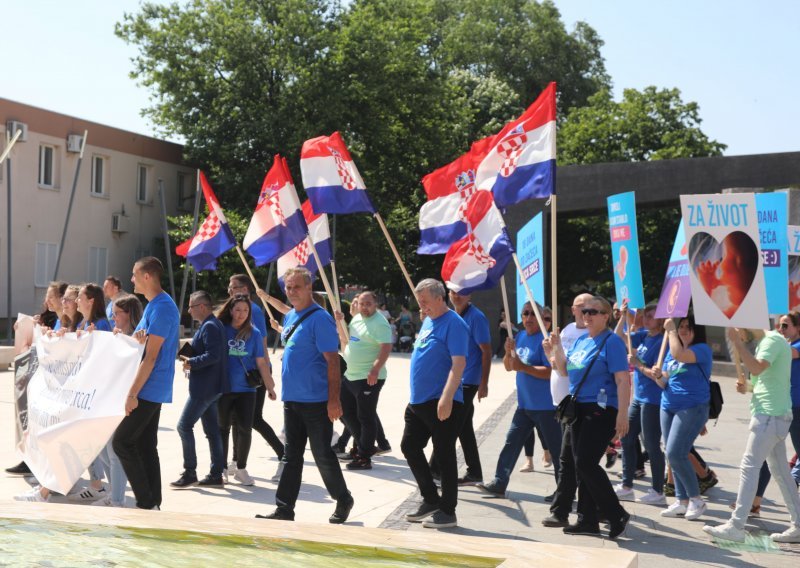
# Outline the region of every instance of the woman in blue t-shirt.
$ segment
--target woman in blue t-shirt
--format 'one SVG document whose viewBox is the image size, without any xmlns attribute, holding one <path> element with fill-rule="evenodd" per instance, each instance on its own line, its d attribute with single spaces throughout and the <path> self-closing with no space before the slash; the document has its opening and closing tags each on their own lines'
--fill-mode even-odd
<svg viewBox="0 0 800 568">
<path fill-rule="evenodd" d="M 793 417 L 789 433 L 795 453 L 800 455 L 800 314 L 795 311 L 782 316 L 779 321 L 778 330 L 786 339 L 790 343 L 792 360 L 791 365 L 791 388 L 790 393 Z M 796 482 L 800 483 L 800 459 L 792 471 L 793 476 Z"/>
<path fill-rule="evenodd" d="M 710 395 L 710 377 L 712 365 L 712 352 L 706 341 L 705 327 L 695 324 L 694 316 L 680 318 L 677 328 L 674 319 L 666 320 L 664 328 L 668 338 L 670 349 L 661 369 L 653 367 L 652 372 L 657 384 L 663 388 L 661 403 L 661 423 L 667 458 L 674 476 L 676 501 L 660 514 L 665 517 L 684 517 L 689 520 L 697 519 L 706 511 L 706 505 L 702 498 L 697 477 L 689 455 L 696 438 L 704 428 L 708 418 Z"/>
<path fill-rule="evenodd" d="M 224 393 L 218 401 L 220 426 L 223 442 L 223 451 L 226 464 L 232 422 L 231 416 L 234 411 L 236 415 L 234 436 L 236 436 L 236 469 L 233 477 L 243 485 L 252 486 L 255 482 L 246 469 L 251 443 L 254 412 L 256 401 L 256 387 L 252 387 L 247 383 L 246 374 L 250 371 L 258 370 L 270 399 L 275 401 L 274 383 L 264 355 L 263 338 L 261 332 L 251 323 L 251 305 L 249 296 L 240 295 L 229 298 L 219 312 L 217 318 L 225 325 L 228 360 L 227 364 L 230 392 Z M 226 474 L 230 476 L 230 471 L 226 469 Z"/>
<path fill-rule="evenodd" d="M 564 429 L 560 459 L 561 469 L 550 517 L 544 521 L 546 526 L 565 526 L 578 483 L 582 486 L 578 500 L 579 521 L 562 529 L 567 534 L 600 534 L 598 512 L 609 521 L 609 538 L 613 539 L 623 533 L 630 516 L 620 504 L 606 473 L 599 463 L 609 442 L 617 435 L 623 437 L 628 431 L 627 410 L 630 398 L 630 376 L 628 370 L 627 350 L 624 341 L 609 330 L 611 306 L 604 298 L 596 297 L 584 303 L 582 311 L 588 334 L 577 340 L 568 353 L 564 354 L 557 328 L 542 344 L 548 356 L 561 374 L 569 376 L 571 395 L 577 399 L 577 419 Z"/>
<path fill-rule="evenodd" d="M 89 284 L 82 285 L 76 300 L 78 310 L 82 317 L 82 321 L 76 328 L 76 330 L 83 331 L 89 330 L 102 331 L 112 331 L 111 326 L 106 316 L 106 311 L 104 301 L 105 296 L 101 287 L 95 284 Z"/>
<path fill-rule="evenodd" d="M 82 287 L 75 285 L 69 285 L 66 289 L 61 299 L 62 305 L 62 312 L 56 326 L 53 330 L 60 336 L 67 332 L 74 332 L 80 325 L 82 318 L 82 314 L 78 311 L 77 300 Z"/>
</svg>

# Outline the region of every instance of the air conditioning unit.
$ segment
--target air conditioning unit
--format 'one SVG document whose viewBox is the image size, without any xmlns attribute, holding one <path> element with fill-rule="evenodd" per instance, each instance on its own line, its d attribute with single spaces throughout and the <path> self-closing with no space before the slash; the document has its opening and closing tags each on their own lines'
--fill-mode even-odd
<svg viewBox="0 0 800 568">
<path fill-rule="evenodd" d="M 122 213 L 112 213 L 112 232 L 120 233 L 129 232 L 128 224 L 129 220 L 127 216 Z"/>
<path fill-rule="evenodd" d="M 20 130 L 22 132 L 17 142 L 26 142 L 27 140 L 28 127 L 26 123 L 24 123 L 17 121 L 8 121 L 6 124 L 6 130 L 10 138 L 13 138 L 17 131 Z"/>
<path fill-rule="evenodd" d="M 70 134 L 67 138 L 67 151 L 73 153 L 80 153 L 83 139 L 81 135 L 74 134 Z"/>
</svg>

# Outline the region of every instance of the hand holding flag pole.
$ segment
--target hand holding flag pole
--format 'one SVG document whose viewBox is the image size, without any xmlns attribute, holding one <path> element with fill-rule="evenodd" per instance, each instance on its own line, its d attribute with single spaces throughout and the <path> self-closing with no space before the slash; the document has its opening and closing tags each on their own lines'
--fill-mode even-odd
<svg viewBox="0 0 800 568">
<path fill-rule="evenodd" d="M 325 290 L 335 311 L 341 312 L 341 307 L 339 301 L 338 296 L 334 295 L 329 281 L 325 271 L 322 267 L 322 262 L 312 239 L 307 235 L 306 241 L 312 252 L 317 264 L 320 268 L 319 271 Z M 337 320 L 339 326 L 344 333 L 340 335 L 343 350 L 348 344 L 349 332 L 347 326 L 343 320 Z"/>
<path fill-rule="evenodd" d="M 663 336 L 662 343 L 660 350 L 659 355 L 657 362 L 657 366 L 660 370 L 662 368 L 668 343 L 668 334 L 665 332 Z"/>
<path fill-rule="evenodd" d="M 511 332 L 512 329 L 510 317 L 509 305 L 504 274 L 500 280 L 501 292 L 504 308 L 506 329 L 510 338 Z M 516 358 L 516 352 L 512 350 L 510 354 L 512 358 Z"/>
</svg>

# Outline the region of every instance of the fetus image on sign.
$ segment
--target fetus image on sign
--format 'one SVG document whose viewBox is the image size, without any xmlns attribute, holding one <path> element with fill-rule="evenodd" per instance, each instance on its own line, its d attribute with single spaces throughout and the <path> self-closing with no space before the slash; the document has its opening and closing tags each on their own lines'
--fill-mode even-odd
<svg viewBox="0 0 800 568">
<path fill-rule="evenodd" d="M 619 276 L 620 280 L 624 280 L 626 276 L 627 262 L 628 262 L 629 254 L 626 246 L 622 245 L 619 250 L 619 259 L 616 265 L 616 270 Z"/>
</svg>

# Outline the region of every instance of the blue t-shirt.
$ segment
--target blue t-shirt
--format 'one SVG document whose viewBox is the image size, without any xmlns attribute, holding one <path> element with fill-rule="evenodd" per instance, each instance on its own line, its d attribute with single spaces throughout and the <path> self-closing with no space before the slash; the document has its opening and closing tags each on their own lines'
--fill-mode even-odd
<svg viewBox="0 0 800 568">
<path fill-rule="evenodd" d="M 289 402 L 328 402 L 328 364 L 322 353 L 337 353 L 339 341 L 333 318 L 316 304 L 312 305 L 297 313 L 293 308 L 285 315 L 282 339 L 286 344 L 282 361 L 282 400 Z M 286 343 L 286 337 L 299 319 L 309 310 L 319 310 L 301 322 Z"/>
<path fill-rule="evenodd" d="M 60 318 L 58 320 L 57 318 L 55 325 L 54 323 L 53 331 L 57 331 L 61 329 L 62 325 Z"/>
<path fill-rule="evenodd" d="M 179 343 L 179 323 L 180 317 L 177 307 L 171 297 L 162 291 L 146 305 L 142 318 L 136 327 L 136 331 L 144 329 L 147 334 L 162 337 L 164 341 L 157 356 L 153 370 L 137 396 L 141 399 L 157 403 L 168 403 L 172 401 L 172 393 L 175 365 Z"/>
<path fill-rule="evenodd" d="M 692 344 L 689 348 L 695 355 L 696 363 L 687 364 L 676 361 L 669 352 L 666 357 L 662 369 L 668 378 L 666 387 L 663 392 L 661 402 L 661 408 L 672 411 L 678 411 L 688 409 L 710 401 L 710 378 L 712 367 L 712 349 L 705 343 Z"/>
<path fill-rule="evenodd" d="M 247 340 L 236 339 L 238 330 L 230 325 L 225 325 L 228 362 L 228 375 L 230 380 L 231 392 L 255 392 L 257 388 L 248 386 L 245 374 L 245 369 L 248 371 L 257 369 L 256 359 L 264 356 L 263 337 L 260 331 L 255 327 L 251 325 L 251 332 Z"/>
<path fill-rule="evenodd" d="M 455 311 L 449 310 L 435 319 L 429 317 L 425 319 L 415 342 L 411 360 L 410 404 L 421 404 L 431 400 L 440 398 L 452 367 L 452 356 L 467 356 L 470 334 L 466 323 Z M 460 382 L 453 401 L 463 402 L 463 392 Z"/>
<path fill-rule="evenodd" d="M 106 331 L 110 332 L 114 330 L 110 323 L 106 318 L 102 318 L 97 320 L 93 322 L 95 331 Z M 79 329 L 85 330 L 92 324 L 85 320 L 80 324 Z"/>
<path fill-rule="evenodd" d="M 790 374 L 791 380 L 791 393 L 792 407 L 800 407 L 800 358 L 796 359 L 794 357 L 791 361 L 791 370 Z M 800 352 L 800 338 L 794 342 L 790 344 L 792 348 Z"/>
<path fill-rule="evenodd" d="M 257 303 L 251 301 L 251 320 L 252 324 L 261 334 L 263 344 L 263 338 L 267 336 L 267 328 L 264 311 Z"/>
<path fill-rule="evenodd" d="M 614 333 L 609 331 L 599 334 L 593 338 L 587 335 L 576 341 L 572 348 L 567 355 L 567 368 L 570 384 L 570 394 L 574 394 L 585 372 L 586 367 L 591 363 L 592 359 L 598 351 L 598 346 L 603 343 L 607 334 L 611 334 L 603 346 L 581 388 L 577 399 L 579 403 L 596 403 L 601 389 L 604 389 L 607 396 L 607 405 L 615 408 L 619 407 L 616 382 L 614 377 L 614 373 L 628 370 L 627 349 L 624 341 Z"/>
<path fill-rule="evenodd" d="M 551 395 L 549 378 L 545 380 L 534 377 L 522 371 L 516 371 L 516 383 L 518 403 L 519 407 L 526 410 L 554 410 L 555 406 Z M 516 335 L 515 342 L 517 355 L 520 361 L 526 365 L 550 367 L 550 363 L 546 356 L 542 347 L 543 335 L 540 331 L 531 335 L 523 330 Z"/>
<path fill-rule="evenodd" d="M 653 336 L 648 335 L 647 329 L 630 334 L 632 347 L 636 349 L 638 359 L 644 363 L 645 367 L 650 368 L 656 364 L 664 336 L 660 334 Z M 649 404 L 660 405 L 661 402 L 662 390 L 655 381 L 643 375 L 636 369 L 633 376 L 634 389 L 633 396 L 636 401 Z"/>
<path fill-rule="evenodd" d="M 482 368 L 482 352 L 479 346 L 481 344 L 491 344 L 490 330 L 488 321 L 483 312 L 473 305 L 469 304 L 465 312 L 461 316 L 469 328 L 470 335 L 466 365 L 462 378 L 462 384 L 469 385 L 479 385 L 481 380 Z"/>
<path fill-rule="evenodd" d="M 107 304 L 106 309 L 106 317 L 108 320 L 112 328 L 112 331 L 115 326 L 115 321 L 113 317 L 113 311 L 114 301 L 112 300 Z"/>
</svg>

